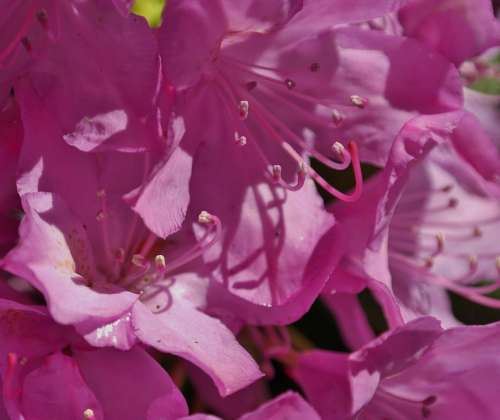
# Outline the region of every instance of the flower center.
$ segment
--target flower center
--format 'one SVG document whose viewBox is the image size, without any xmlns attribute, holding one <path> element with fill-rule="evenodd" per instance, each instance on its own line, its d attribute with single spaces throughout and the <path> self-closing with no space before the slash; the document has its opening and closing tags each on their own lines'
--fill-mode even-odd
<svg viewBox="0 0 500 420">
<path fill-rule="evenodd" d="M 222 232 L 222 226 L 218 217 L 205 211 L 201 212 L 198 217 L 198 223 L 205 227 L 205 233 L 200 239 L 180 255 L 167 262 L 166 256 L 156 251 L 164 247 L 165 242 L 157 237 L 154 233 L 150 232 L 143 242 L 132 241 L 128 248 L 112 249 L 109 238 L 108 212 L 106 200 L 106 194 L 103 189 L 97 192 L 101 204 L 101 210 L 97 213 L 96 218 L 101 227 L 103 242 L 108 264 L 105 276 L 109 285 L 130 291 L 140 295 L 140 300 L 148 305 L 155 312 L 167 310 L 172 298 L 168 289 L 175 283 L 174 274 L 180 269 L 200 256 L 221 238 Z M 133 222 L 128 238 L 133 238 L 138 224 Z"/>
<path fill-rule="evenodd" d="M 328 100 L 318 98 L 302 90 L 295 80 L 283 74 L 276 68 L 244 62 L 225 53 L 222 46 L 215 61 L 210 63 L 210 71 L 205 72 L 217 87 L 217 93 L 224 106 L 228 123 L 233 128 L 234 143 L 239 146 L 253 147 L 267 172 L 268 179 L 288 190 L 296 190 L 302 187 L 308 175 L 334 197 L 344 201 L 354 201 L 359 198 L 362 188 L 362 176 L 357 146 L 354 142 L 348 142 L 346 149 L 340 141 L 332 141 L 329 157 L 320 152 L 305 138 L 295 133 L 286 122 L 279 118 L 274 108 L 270 109 L 268 104 L 279 104 L 280 112 L 292 112 L 320 129 L 332 130 L 342 124 L 345 115 L 338 109 L 339 106 L 363 109 L 368 105 L 368 100 L 358 95 L 351 95 L 343 105 L 335 104 Z M 349 195 L 337 190 L 326 181 L 308 163 L 304 155 L 316 159 L 329 168 L 336 170 L 345 170 L 352 162 L 356 185 L 354 191 Z M 295 183 L 284 182 L 281 164 L 269 160 L 265 141 L 270 141 L 279 146 L 286 156 L 296 164 Z M 305 65 L 305 70 L 312 76 L 320 70 L 321 65 L 318 61 Z M 328 111 L 322 117 L 316 112 L 317 108 Z"/>
</svg>

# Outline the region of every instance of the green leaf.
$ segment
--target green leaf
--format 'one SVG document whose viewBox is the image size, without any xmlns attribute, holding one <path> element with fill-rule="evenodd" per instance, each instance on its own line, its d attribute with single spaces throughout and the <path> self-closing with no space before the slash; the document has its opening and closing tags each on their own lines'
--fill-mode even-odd
<svg viewBox="0 0 500 420">
<path fill-rule="evenodd" d="M 159 27 L 161 24 L 161 16 L 167 0 L 135 0 L 134 4 L 132 8 L 133 13 L 144 17 L 148 22 L 151 27 Z"/>
<path fill-rule="evenodd" d="M 478 80 L 473 83 L 470 87 L 475 90 L 483 93 L 499 95 L 500 93 L 500 80 L 493 78 L 489 77 L 485 77 Z"/>
</svg>

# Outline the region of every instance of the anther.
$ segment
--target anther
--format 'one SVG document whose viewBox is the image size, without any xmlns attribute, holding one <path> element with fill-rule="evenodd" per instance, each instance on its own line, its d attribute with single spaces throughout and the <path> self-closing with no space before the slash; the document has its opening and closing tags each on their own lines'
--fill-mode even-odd
<svg viewBox="0 0 500 420">
<path fill-rule="evenodd" d="M 272 179 L 275 183 L 288 190 L 292 191 L 296 191 L 302 188 L 305 182 L 307 174 L 307 166 L 304 162 L 300 162 L 297 174 L 297 180 L 294 184 L 290 184 L 286 182 L 282 179 L 282 167 L 279 165 L 271 165 L 271 173 Z"/>
<path fill-rule="evenodd" d="M 103 189 L 101 189 L 96 192 L 96 196 L 99 198 L 104 198 L 106 195 L 106 191 Z"/>
<path fill-rule="evenodd" d="M 458 205 L 458 199 L 456 198 L 450 198 L 448 202 L 448 207 L 451 208 L 456 208 Z"/>
<path fill-rule="evenodd" d="M 38 21 L 44 30 L 47 30 L 48 28 L 48 15 L 46 11 L 47 10 L 42 9 L 38 11 L 36 15 Z"/>
<path fill-rule="evenodd" d="M 234 135 L 234 139 L 237 144 L 241 146 L 245 146 L 247 143 L 247 137 L 243 135 L 241 135 L 237 132 L 235 132 Z"/>
<path fill-rule="evenodd" d="M 132 264 L 138 267 L 145 267 L 145 257 L 140 254 L 134 254 L 131 259 Z"/>
<path fill-rule="evenodd" d="M 449 184 L 450 185 L 447 185 L 441 188 L 442 193 L 443 192 L 447 192 L 446 193 L 451 191 L 453 189 L 453 185 Z"/>
<path fill-rule="evenodd" d="M 240 117 L 242 120 L 246 120 L 248 118 L 249 108 L 249 102 L 244 100 L 242 100 L 241 102 L 240 100 L 239 107 Z"/>
<path fill-rule="evenodd" d="M 251 82 L 247 82 L 245 85 L 248 91 L 250 91 L 256 88 L 257 86 L 257 82 L 255 81 L 249 81 Z"/>
<path fill-rule="evenodd" d="M 27 37 L 23 37 L 21 40 L 21 42 L 24 47 L 29 54 L 32 50 L 32 46 L 30 41 Z"/>
<path fill-rule="evenodd" d="M 213 222 L 213 216 L 209 213 L 206 211 L 201 211 L 199 215 L 198 216 L 198 222 L 201 224 L 208 224 Z"/>
<path fill-rule="evenodd" d="M 121 263 L 123 263 L 125 259 L 125 249 L 121 247 L 117 249 L 115 253 L 116 260 Z"/>
<path fill-rule="evenodd" d="M 25 366 L 28 360 L 27 357 L 22 357 L 19 362 L 21 366 Z"/>
<path fill-rule="evenodd" d="M 315 62 L 310 65 L 310 70 L 311 72 L 315 72 L 319 71 L 320 67 L 320 64 L 316 62 Z"/>
<path fill-rule="evenodd" d="M 336 141 L 332 146 L 331 148 L 334 155 L 335 159 L 341 162 L 343 162 L 345 159 L 345 149 L 341 142 Z"/>
<path fill-rule="evenodd" d="M 285 82 L 285 84 L 289 90 L 291 90 L 295 88 L 296 87 L 296 83 L 291 79 L 286 79 Z"/>
<path fill-rule="evenodd" d="M 103 221 L 105 219 L 105 215 L 104 211 L 101 210 L 97 212 L 96 216 L 96 220 L 99 222 Z"/>
<path fill-rule="evenodd" d="M 475 271 L 477 268 L 478 264 L 478 260 L 477 256 L 473 255 L 470 255 L 468 258 L 469 265 L 470 269 L 470 271 Z"/>
<path fill-rule="evenodd" d="M 350 98 L 352 104 L 357 107 L 362 109 L 365 108 L 368 103 L 368 100 L 358 95 L 351 95 Z"/>
<path fill-rule="evenodd" d="M 482 230 L 477 226 L 475 226 L 473 230 L 473 236 L 476 237 L 481 237 L 482 235 Z"/>
<path fill-rule="evenodd" d="M 282 178 L 282 169 L 281 165 L 273 165 L 271 166 L 271 170 L 272 176 L 274 181 L 279 182 Z"/>
<path fill-rule="evenodd" d="M 443 251 L 444 247 L 445 238 L 443 232 L 442 234 L 441 232 L 436 235 L 437 248 L 436 253 L 440 253 Z"/>
<path fill-rule="evenodd" d="M 344 116 L 338 110 L 334 109 L 332 112 L 331 118 L 334 125 L 338 127 L 344 120 Z"/>
<path fill-rule="evenodd" d="M 94 419 L 95 417 L 94 411 L 92 409 L 88 408 L 84 410 L 83 414 L 83 418 L 86 419 Z"/>
<path fill-rule="evenodd" d="M 155 264 L 156 267 L 158 271 L 165 271 L 166 267 L 166 263 L 165 258 L 163 255 L 156 255 L 154 260 Z"/>
</svg>

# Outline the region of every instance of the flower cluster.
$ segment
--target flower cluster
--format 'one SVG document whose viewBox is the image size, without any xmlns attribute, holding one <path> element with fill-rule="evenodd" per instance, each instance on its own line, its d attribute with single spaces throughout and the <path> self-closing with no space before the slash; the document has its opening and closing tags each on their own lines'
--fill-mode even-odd
<svg viewBox="0 0 500 420">
<path fill-rule="evenodd" d="M 495 400 L 500 384 L 500 323 L 464 325 L 453 309 L 452 295 L 481 306 L 500 309 L 496 294 L 500 281 L 500 97 L 471 89 L 482 79 L 497 80 L 500 25 L 489 0 L 167 0 L 159 27 L 150 27 L 144 18 L 131 12 L 131 0 L 3 0 L 0 21 L 0 344 L 0 418 L 16 420 L 102 420 L 239 419 L 244 420 L 499 419 L 500 409 Z M 339 331 L 344 348 L 323 346 L 298 322 L 320 306 L 337 327 L 312 316 L 316 336 L 329 338 Z M 368 296 L 381 321 L 378 325 L 358 296 Z"/>
</svg>

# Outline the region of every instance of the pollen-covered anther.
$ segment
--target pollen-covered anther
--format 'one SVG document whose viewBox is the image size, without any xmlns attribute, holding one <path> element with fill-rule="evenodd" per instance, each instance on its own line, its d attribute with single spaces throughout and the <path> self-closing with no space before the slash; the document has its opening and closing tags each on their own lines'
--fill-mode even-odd
<svg viewBox="0 0 500 420">
<path fill-rule="evenodd" d="M 103 189 L 101 189 L 96 192 L 96 196 L 99 198 L 104 198 L 106 195 L 106 191 Z"/>
<path fill-rule="evenodd" d="M 134 254 L 131 259 L 132 264 L 138 267 L 145 267 L 145 257 L 140 254 Z"/>
<path fill-rule="evenodd" d="M 104 211 L 101 210 L 97 212 L 96 217 L 96 221 L 100 222 L 104 220 L 106 216 Z"/>
<path fill-rule="evenodd" d="M 368 100 L 358 95 L 351 95 L 350 98 L 352 104 L 357 107 L 362 109 L 366 107 L 368 103 Z"/>
<path fill-rule="evenodd" d="M 214 219 L 214 218 L 211 214 L 206 211 L 201 211 L 199 215 L 198 216 L 198 223 L 203 224 L 208 224 L 213 223 Z"/>
<path fill-rule="evenodd" d="M 21 366 L 25 366 L 28 361 L 27 357 L 22 357 L 19 362 L 19 363 Z"/>
<path fill-rule="evenodd" d="M 245 100 L 241 100 L 239 104 L 239 111 L 240 117 L 242 120 L 246 120 L 248 118 L 249 110 L 249 102 Z"/>
<path fill-rule="evenodd" d="M 282 169 L 281 165 L 272 165 L 271 168 L 271 172 L 273 180 L 277 182 L 281 180 L 282 178 Z"/>
<path fill-rule="evenodd" d="M 293 80 L 288 78 L 288 79 L 285 80 L 285 84 L 288 89 L 291 90 L 295 88 L 296 86 L 295 80 L 294 82 Z"/>
<path fill-rule="evenodd" d="M 94 411 L 92 409 L 88 408 L 84 410 L 83 414 L 83 418 L 86 419 L 94 419 L 95 417 Z"/>
<path fill-rule="evenodd" d="M 234 139 L 236 143 L 240 146 L 245 146 L 247 143 L 247 137 L 243 135 L 241 135 L 237 132 L 235 132 L 234 135 Z"/>
<path fill-rule="evenodd" d="M 334 158 L 342 163 L 345 159 L 345 147 L 340 142 L 336 141 L 331 147 Z"/>
<path fill-rule="evenodd" d="M 154 260 L 156 269 L 159 271 L 165 271 L 166 267 L 166 263 L 165 258 L 163 255 L 156 255 Z"/>
<path fill-rule="evenodd" d="M 342 113 L 339 111 L 335 109 L 333 109 L 331 117 L 332 121 L 336 127 L 340 126 L 343 121 L 344 121 L 344 117 Z"/>
</svg>

